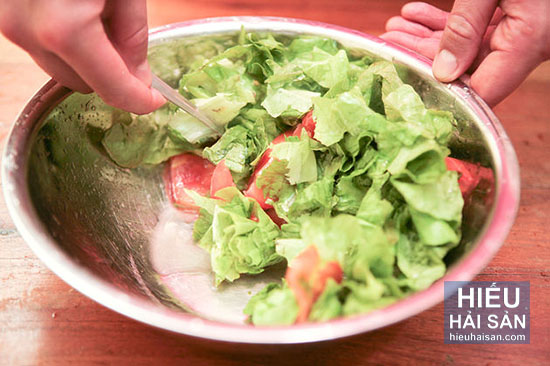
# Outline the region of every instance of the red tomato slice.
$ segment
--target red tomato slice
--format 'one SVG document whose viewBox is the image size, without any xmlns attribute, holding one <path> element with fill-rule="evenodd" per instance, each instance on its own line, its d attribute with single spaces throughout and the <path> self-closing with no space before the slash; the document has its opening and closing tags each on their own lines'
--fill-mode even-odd
<svg viewBox="0 0 550 366">
<path fill-rule="evenodd" d="M 216 192 L 224 188 L 235 186 L 230 170 L 227 167 L 225 163 L 225 158 L 216 165 L 211 178 L 210 189 L 210 193 L 211 197 L 215 197 Z"/>
<path fill-rule="evenodd" d="M 255 199 L 259 204 L 261 208 L 265 210 L 266 209 L 272 208 L 273 206 L 267 203 L 266 202 L 267 199 L 264 195 L 262 190 L 256 185 L 256 181 L 253 181 L 249 186 L 244 192 L 244 195 L 251 198 Z"/>
<path fill-rule="evenodd" d="M 272 160 L 270 155 L 272 150 L 268 147 L 260 158 L 250 179 L 248 188 L 244 192 L 245 196 L 250 197 L 256 199 L 260 205 L 264 210 L 267 209 L 272 208 L 272 205 L 266 203 L 267 197 L 264 196 L 263 192 L 256 184 L 256 179 L 259 173 L 263 169 L 270 164 Z M 303 126 L 299 123 L 295 128 L 287 131 L 281 134 L 274 139 L 271 143 L 271 145 L 275 145 L 280 143 L 285 142 L 286 138 L 292 136 L 300 136 Z"/>
<path fill-rule="evenodd" d="M 272 140 L 271 144 L 274 145 L 279 144 L 277 143 L 285 142 L 286 138 L 291 136 L 295 136 L 294 134 L 296 129 L 298 126 L 298 125 L 293 129 L 289 130 L 281 134 L 274 139 Z M 265 151 L 268 152 L 266 151 L 271 150 L 269 149 Z"/>
<path fill-rule="evenodd" d="M 263 169 L 270 164 L 272 160 L 270 155 L 272 150 L 268 147 L 259 160 L 251 177 L 250 178 L 248 187 L 244 192 L 245 196 L 253 198 L 257 201 L 264 210 L 271 209 L 273 206 L 265 202 L 268 198 L 256 184 L 256 179 L 259 173 Z M 305 127 L 301 124 L 297 124 L 294 128 L 283 133 L 276 137 L 271 143 L 272 146 L 280 143 L 285 142 L 286 138 L 292 136 L 301 136 L 301 132 Z M 278 217 L 274 212 L 268 213 L 275 223 L 279 226 L 286 222 Z M 312 135 L 306 128 L 306 130 L 311 137 Z M 311 119 L 311 120 L 313 124 L 313 119 Z"/>
<path fill-rule="evenodd" d="M 210 191 L 212 176 L 216 167 L 206 159 L 190 153 L 184 153 L 171 158 L 168 164 L 169 173 L 167 173 L 168 183 L 170 187 L 169 191 L 172 202 L 177 206 L 185 210 L 194 210 L 198 209 L 191 197 L 185 193 L 185 189 L 193 190 L 201 195 L 207 195 Z"/>
<path fill-rule="evenodd" d="M 286 221 L 278 216 L 274 208 L 270 208 L 270 209 L 265 210 L 266 213 L 272 220 L 277 226 L 281 227 L 282 225 L 287 223 Z"/>
<path fill-rule="evenodd" d="M 257 176 L 261 170 L 268 166 L 272 160 L 269 154 L 271 149 L 267 149 L 264 153 L 260 159 L 250 179 L 248 188 L 244 191 L 244 195 L 248 197 L 253 198 L 257 201 L 262 209 L 267 209 L 272 208 L 272 205 L 266 203 L 267 197 L 265 197 L 262 189 L 257 186 L 256 181 Z"/>
<path fill-rule="evenodd" d="M 460 175 L 458 182 L 463 196 L 466 200 L 478 186 L 488 190 L 492 187 L 494 182 L 493 173 L 491 169 L 476 164 L 453 158 L 447 157 L 445 160 L 448 170 L 457 171 Z"/>
<path fill-rule="evenodd" d="M 308 134 L 310 138 L 314 138 L 314 133 L 316 125 L 316 123 L 313 118 L 313 112 L 311 109 L 302 119 L 302 123 L 301 123 Z"/>
<path fill-rule="evenodd" d="M 307 321 L 309 314 L 314 303 L 324 290 L 328 279 L 331 278 L 340 283 L 343 277 L 343 272 L 339 263 L 335 261 L 323 262 L 320 257 L 317 248 L 312 244 L 296 257 L 292 261 L 285 274 L 285 279 L 289 287 L 294 292 L 299 309 L 298 315 L 296 323 Z"/>
</svg>

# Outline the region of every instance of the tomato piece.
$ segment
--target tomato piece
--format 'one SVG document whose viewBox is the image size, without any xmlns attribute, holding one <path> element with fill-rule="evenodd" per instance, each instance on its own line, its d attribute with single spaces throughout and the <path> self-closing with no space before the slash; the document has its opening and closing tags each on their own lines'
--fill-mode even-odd
<svg viewBox="0 0 550 366">
<path fill-rule="evenodd" d="M 211 178 L 210 189 L 210 193 L 211 197 L 215 197 L 216 192 L 224 188 L 235 186 L 230 170 L 227 167 L 225 163 L 225 159 L 222 159 L 216 166 L 214 170 Z"/>
<path fill-rule="evenodd" d="M 326 285 L 327 280 L 330 278 L 334 279 L 338 283 L 342 282 L 343 276 L 343 271 L 340 265 L 337 261 L 330 261 L 325 263 L 325 265 L 321 267 L 316 278 L 312 285 L 313 293 L 316 294 L 316 298 L 321 295 Z"/>
<path fill-rule="evenodd" d="M 301 123 L 308 134 L 309 138 L 314 138 L 314 133 L 316 125 L 316 123 L 313 118 L 313 112 L 311 109 L 302 119 L 302 123 Z"/>
<path fill-rule="evenodd" d="M 255 199 L 259 204 L 261 208 L 265 210 L 268 209 L 272 208 L 273 206 L 267 203 L 266 204 L 267 197 L 264 196 L 263 190 L 259 188 L 256 184 L 256 180 L 254 179 L 247 189 L 244 191 L 244 195 L 251 198 Z"/>
<path fill-rule="evenodd" d="M 294 134 L 297 127 L 297 126 L 293 129 L 289 129 L 291 130 L 286 131 L 273 139 L 271 143 L 273 145 L 275 145 L 279 143 L 285 142 L 286 138 L 291 136 L 295 136 Z"/>
<path fill-rule="evenodd" d="M 272 148 L 267 148 L 259 159 L 254 171 L 250 178 L 249 182 L 248 187 L 244 192 L 245 196 L 253 198 L 257 201 L 264 210 L 274 207 L 271 205 L 266 203 L 267 197 L 265 197 L 262 190 L 256 184 L 256 179 L 259 173 L 267 166 L 272 162 L 271 154 Z M 295 128 L 287 131 L 281 134 L 274 139 L 271 143 L 271 145 L 275 145 L 280 143 L 285 142 L 286 138 L 292 136 L 300 136 L 303 126 L 299 123 Z"/>
<path fill-rule="evenodd" d="M 293 259 L 285 274 L 285 279 L 289 287 L 295 295 L 299 310 L 296 322 L 303 322 L 307 320 L 314 303 L 324 290 L 328 279 L 331 278 L 340 283 L 343 278 L 343 272 L 340 264 L 336 261 L 331 261 L 325 262 L 321 260 L 317 248 L 313 245 L 311 245 Z"/>
<path fill-rule="evenodd" d="M 251 212 L 250 219 L 251 220 L 255 222 L 259 222 L 259 218 L 256 216 L 254 212 L 252 214 Z"/>
<path fill-rule="evenodd" d="M 286 221 L 278 216 L 274 208 L 270 208 L 265 210 L 266 213 L 277 226 L 281 227 L 282 225 L 287 223 Z"/>
<path fill-rule="evenodd" d="M 494 182 L 493 173 L 491 169 L 484 167 L 480 165 L 449 157 L 444 159 L 448 170 L 457 171 L 460 175 L 458 182 L 463 196 L 466 200 L 472 193 L 478 187 L 488 190 L 492 187 Z"/>
<path fill-rule="evenodd" d="M 189 153 L 184 153 L 171 158 L 168 164 L 168 170 L 167 177 L 170 188 L 168 189 L 172 202 L 177 206 L 185 210 L 194 210 L 198 209 L 191 197 L 185 193 L 185 189 L 193 190 L 201 195 L 207 195 L 210 191 L 211 182 L 215 167 L 211 162 L 199 156 Z"/>
</svg>

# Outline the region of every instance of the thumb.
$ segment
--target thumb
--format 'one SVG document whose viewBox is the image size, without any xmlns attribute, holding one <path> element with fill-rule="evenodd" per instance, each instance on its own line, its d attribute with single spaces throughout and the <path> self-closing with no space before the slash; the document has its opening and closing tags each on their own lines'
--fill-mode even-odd
<svg viewBox="0 0 550 366">
<path fill-rule="evenodd" d="M 498 4 L 499 0 L 457 0 L 447 20 L 440 44 L 439 51 L 434 60 L 433 67 L 433 74 L 439 80 L 445 82 L 453 81 L 466 72 L 473 62 L 478 54 L 480 45 L 483 39 L 484 35 Z"/>
<path fill-rule="evenodd" d="M 110 38 L 117 50 L 121 56 L 130 72 L 148 86 L 151 84 L 151 75 L 149 66 L 147 62 L 148 32 L 146 0 L 112 0 L 107 3 L 108 8 L 108 29 Z"/>
</svg>

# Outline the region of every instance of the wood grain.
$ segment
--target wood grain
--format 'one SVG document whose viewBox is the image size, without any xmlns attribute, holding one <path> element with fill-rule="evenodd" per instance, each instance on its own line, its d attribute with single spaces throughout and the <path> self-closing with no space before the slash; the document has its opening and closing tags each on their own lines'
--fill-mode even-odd
<svg viewBox="0 0 550 366">
<path fill-rule="evenodd" d="M 20 237 L 7 213 L 4 202 L 0 199 L 0 364 L 15 365 L 115 364 L 253 365 L 277 364 L 284 365 L 392 365 L 541 365 L 550 363 L 550 213 L 550 107 L 548 95 L 550 88 L 550 63 L 545 63 L 535 70 L 517 91 L 494 109 L 515 145 L 521 168 L 522 199 L 518 217 L 504 246 L 476 280 L 529 280 L 531 284 L 531 345 L 443 345 L 443 308 L 441 304 L 412 318 L 381 330 L 330 343 L 279 347 L 232 345 L 201 340 L 160 331 L 126 318 L 105 308 L 76 292 L 41 264 Z M 150 26 L 202 17 L 234 15 L 268 15 L 293 17 L 324 21 L 375 34 L 383 32 L 384 23 L 389 17 L 397 14 L 405 1 L 315 0 L 296 1 L 218 0 L 203 1 L 151 0 L 149 4 Z M 27 54 L 0 36 L 0 136 L 2 140 L 15 117 L 26 101 L 48 77 L 35 65 Z M 451 1 L 431 1 L 446 9 L 450 9 Z"/>
</svg>

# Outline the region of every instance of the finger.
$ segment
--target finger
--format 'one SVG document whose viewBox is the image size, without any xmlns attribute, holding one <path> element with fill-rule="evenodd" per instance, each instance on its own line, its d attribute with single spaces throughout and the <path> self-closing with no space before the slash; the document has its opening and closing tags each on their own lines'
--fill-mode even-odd
<svg viewBox="0 0 550 366">
<path fill-rule="evenodd" d="M 413 34 L 395 31 L 391 31 L 384 34 L 380 37 L 386 40 L 391 41 L 410 49 L 423 55 L 431 59 L 434 58 L 439 48 L 440 38 L 429 38 L 419 37 Z"/>
<path fill-rule="evenodd" d="M 386 32 L 394 31 L 403 32 L 407 33 L 421 37 L 430 37 L 434 31 L 423 25 L 413 22 L 407 20 L 400 16 L 396 16 L 389 19 L 386 24 Z"/>
<path fill-rule="evenodd" d="M 505 14 L 504 13 L 500 7 L 497 7 L 489 24 L 494 26 L 498 24 L 503 18 Z"/>
<path fill-rule="evenodd" d="M 160 93 L 147 87 L 143 82 L 130 73 L 125 63 L 104 32 L 104 28 L 98 17 L 96 21 L 90 21 L 80 28 L 70 37 L 65 37 L 54 33 L 48 34 L 45 40 L 50 43 L 50 48 L 75 70 L 78 74 L 107 104 L 139 114 L 148 113 L 159 107 L 165 102 Z"/>
<path fill-rule="evenodd" d="M 16 16 L 10 16 L 0 13 L 3 17 L 0 22 L 2 25 L 2 30 L 6 37 L 16 44 L 25 49 L 37 64 L 48 74 L 55 80 L 62 85 L 79 92 L 83 93 L 87 93 L 91 92 L 91 88 L 74 72 L 71 67 L 58 57 L 52 53 L 47 51 L 41 46 L 34 33 L 20 23 L 20 19 Z"/>
<path fill-rule="evenodd" d="M 130 72 L 147 85 L 151 85 L 151 75 L 147 60 L 148 32 L 146 2 L 143 0 L 114 0 L 109 2 L 109 35 L 112 42 L 125 62 Z"/>
<path fill-rule="evenodd" d="M 413 2 L 404 5 L 401 11 L 402 17 L 410 21 L 421 24 L 433 30 L 443 30 L 445 26 L 449 13 L 429 4 L 421 2 Z"/>
<path fill-rule="evenodd" d="M 74 70 L 56 55 L 46 51 L 30 51 L 29 53 L 35 62 L 49 75 L 60 84 L 73 90 L 83 93 L 90 93 L 92 90 L 78 75 Z"/>
<path fill-rule="evenodd" d="M 433 70 L 434 76 L 441 81 L 445 82 L 449 82 L 454 80 L 464 73 L 471 65 L 478 53 L 480 44 L 486 32 L 489 23 L 497 7 L 498 0 L 457 0 L 454 5 L 445 27 L 441 41 L 439 54 L 434 58 Z"/>
<path fill-rule="evenodd" d="M 471 66 L 466 72 L 470 74 L 474 73 L 484 59 L 492 52 L 490 42 L 491 44 L 491 40 L 494 30 L 495 32 L 496 26 L 494 25 L 489 25 L 480 46 L 479 51 Z"/>
<path fill-rule="evenodd" d="M 497 50 L 491 53 L 485 58 L 471 77 L 470 85 L 490 106 L 494 106 L 515 90 L 536 66 L 538 63 L 534 60 L 521 59 L 523 55 L 513 52 Z"/>
</svg>

